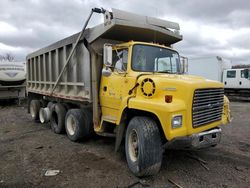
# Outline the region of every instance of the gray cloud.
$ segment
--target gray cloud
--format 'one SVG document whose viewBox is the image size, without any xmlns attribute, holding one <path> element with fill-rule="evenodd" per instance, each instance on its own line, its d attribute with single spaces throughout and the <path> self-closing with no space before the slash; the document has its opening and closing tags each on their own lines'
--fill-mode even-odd
<svg viewBox="0 0 250 188">
<path fill-rule="evenodd" d="M 234 63 L 250 63 L 250 10 L 250 2 L 246 0 L 240 0 L 236 1 L 232 0 L 212 0 L 208 1 L 192 0 L 187 1 L 177 0 L 170 0 L 146 1 L 140 0 L 134 1 L 130 0 L 126 1 L 122 0 L 109 0 L 105 1 L 97 0 L 90 1 L 86 0 L 52 0 L 54 1 L 45 0 L 41 1 L 37 0 L 25 0 L 21 1 L 15 0 L 1 0 L 0 5 L 1 9 L 0 16 L 0 54 L 10 52 L 19 60 L 24 60 L 27 54 L 35 50 L 50 44 L 65 37 L 81 30 L 85 19 L 92 7 L 103 7 L 109 9 L 112 7 L 140 14 L 162 18 L 180 22 L 181 32 L 184 36 L 184 40 L 175 45 L 182 55 L 190 57 L 205 56 L 216 56 L 218 55 L 232 59 Z M 101 22 L 102 16 L 95 16 L 89 25 L 91 26 Z"/>
</svg>

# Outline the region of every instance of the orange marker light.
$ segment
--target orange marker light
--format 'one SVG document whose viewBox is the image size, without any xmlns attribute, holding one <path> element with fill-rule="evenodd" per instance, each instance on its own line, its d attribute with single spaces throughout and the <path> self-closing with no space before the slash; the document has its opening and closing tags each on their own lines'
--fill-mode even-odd
<svg viewBox="0 0 250 188">
<path fill-rule="evenodd" d="M 172 101 L 172 97 L 173 99 L 172 95 L 166 95 L 165 98 L 165 102 L 167 103 L 171 103 Z"/>
</svg>

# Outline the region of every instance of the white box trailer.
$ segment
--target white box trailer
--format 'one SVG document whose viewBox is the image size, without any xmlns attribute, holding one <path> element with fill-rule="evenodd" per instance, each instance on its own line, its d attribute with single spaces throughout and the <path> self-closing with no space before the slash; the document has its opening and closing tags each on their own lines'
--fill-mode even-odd
<svg viewBox="0 0 250 188">
<path fill-rule="evenodd" d="M 232 67 L 231 62 L 232 61 L 216 56 L 218 57 L 206 57 L 194 58 L 190 58 L 188 61 L 188 74 L 193 75 L 201 76 L 211 80 L 222 82 L 223 75 L 223 71 Z"/>
</svg>

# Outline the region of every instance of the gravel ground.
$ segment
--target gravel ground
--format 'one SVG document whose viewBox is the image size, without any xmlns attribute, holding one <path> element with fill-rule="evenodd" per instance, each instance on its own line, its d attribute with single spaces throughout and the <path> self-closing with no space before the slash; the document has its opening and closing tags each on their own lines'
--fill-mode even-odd
<svg viewBox="0 0 250 188">
<path fill-rule="evenodd" d="M 169 180 L 173 181 L 182 187 L 224 187 L 250 187 L 250 103 L 244 102 L 232 102 L 231 105 L 232 114 L 234 118 L 230 125 L 222 127 L 223 133 L 221 144 L 212 148 L 200 151 L 183 151 L 167 150 L 164 155 L 162 167 L 158 175 L 144 179 L 139 179 L 133 176 L 129 171 L 126 162 L 124 148 L 116 154 L 114 151 L 114 139 L 109 138 L 97 137 L 97 136 L 86 142 L 76 143 L 69 141 L 65 135 L 57 135 L 52 132 L 48 124 L 44 125 L 32 122 L 30 116 L 24 107 L 0 102 L 0 187 L 127 187 L 139 181 L 145 186 L 137 184 L 135 187 L 145 187 L 146 184 L 152 187 L 175 187 Z M 44 174 L 47 170 L 60 170 L 60 173 L 55 176 L 47 177 Z M 207 162 L 204 166 L 197 158 L 204 160 Z"/>
</svg>

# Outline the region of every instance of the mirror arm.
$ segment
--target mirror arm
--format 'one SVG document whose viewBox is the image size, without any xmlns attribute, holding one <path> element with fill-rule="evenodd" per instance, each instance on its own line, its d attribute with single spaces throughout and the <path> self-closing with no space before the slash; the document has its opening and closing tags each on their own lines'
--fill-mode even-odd
<svg viewBox="0 0 250 188">
<path fill-rule="evenodd" d="M 110 76 L 112 73 L 112 72 L 109 67 L 104 67 L 102 70 L 102 75 L 106 77 Z"/>
</svg>

